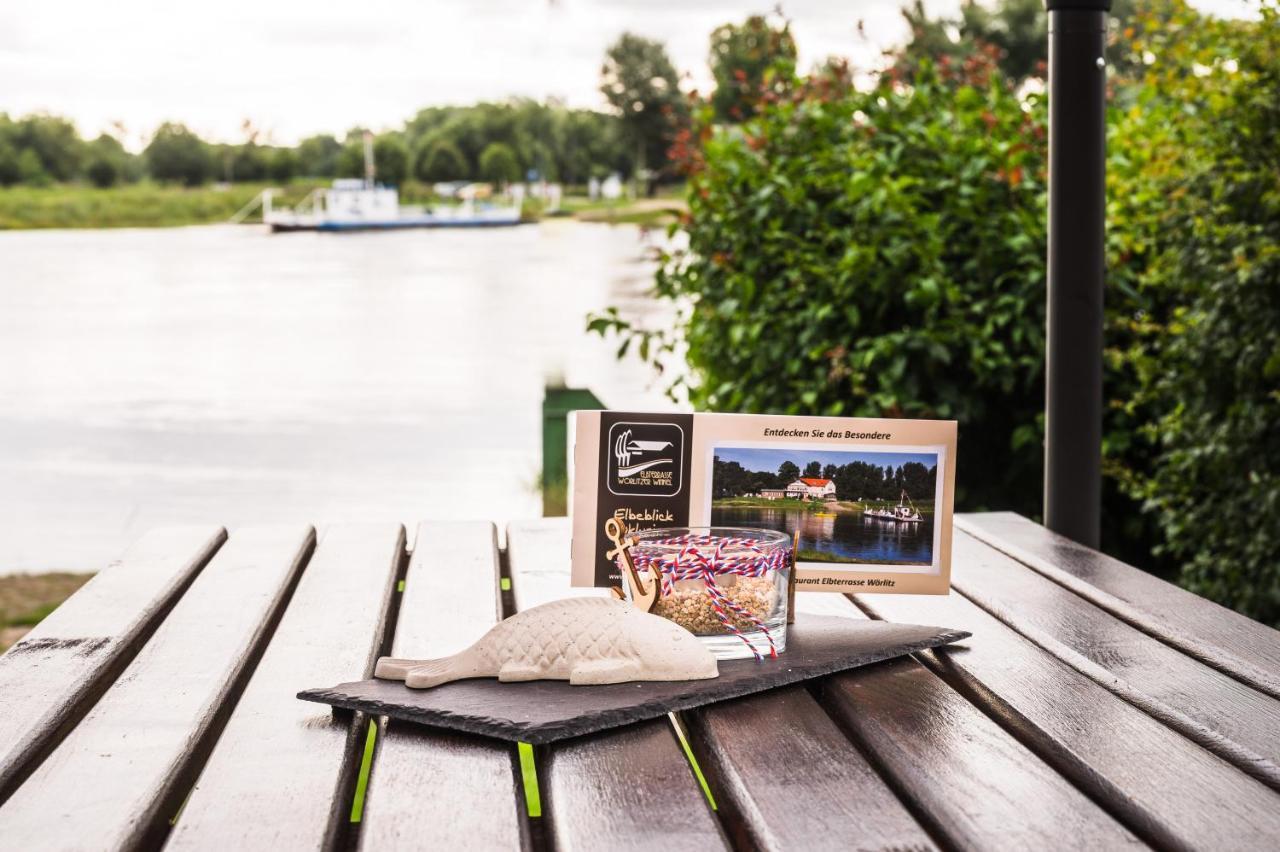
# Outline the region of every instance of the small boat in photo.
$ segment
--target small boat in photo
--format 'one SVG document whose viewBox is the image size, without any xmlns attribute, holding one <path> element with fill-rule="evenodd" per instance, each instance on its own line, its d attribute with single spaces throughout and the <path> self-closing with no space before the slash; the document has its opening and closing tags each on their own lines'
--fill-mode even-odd
<svg viewBox="0 0 1280 852">
<path fill-rule="evenodd" d="M 924 519 L 911 502 L 904 489 L 901 493 L 899 506 L 882 509 L 869 509 L 864 512 L 864 516 L 881 520 L 905 523 L 922 523 Z"/>
</svg>

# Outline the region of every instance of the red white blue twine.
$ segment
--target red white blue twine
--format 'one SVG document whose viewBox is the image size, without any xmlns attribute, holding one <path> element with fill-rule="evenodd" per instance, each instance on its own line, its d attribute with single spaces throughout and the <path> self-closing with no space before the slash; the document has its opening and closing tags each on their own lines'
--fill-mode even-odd
<svg viewBox="0 0 1280 852">
<path fill-rule="evenodd" d="M 754 625 L 766 638 L 770 647 L 769 657 L 776 659 L 778 655 L 773 639 L 764 623 L 760 619 L 731 600 L 717 584 L 715 578 L 726 574 L 762 578 L 772 571 L 784 571 L 790 567 L 790 556 L 785 548 L 760 549 L 757 539 L 688 534 L 681 536 L 662 539 L 646 539 L 631 551 L 636 568 L 642 571 L 655 566 L 661 578 L 661 591 L 664 596 L 673 593 L 675 582 L 682 580 L 702 580 L 712 609 L 728 631 L 742 639 L 757 660 L 763 660 L 762 656 L 737 626 L 730 613 Z"/>
</svg>

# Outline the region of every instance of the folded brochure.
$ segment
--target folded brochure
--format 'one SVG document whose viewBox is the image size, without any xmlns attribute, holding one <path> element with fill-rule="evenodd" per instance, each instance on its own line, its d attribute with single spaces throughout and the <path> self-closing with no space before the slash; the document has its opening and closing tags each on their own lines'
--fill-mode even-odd
<svg viewBox="0 0 1280 852">
<path fill-rule="evenodd" d="M 618 570 L 606 554 L 611 546 L 604 529 L 606 520 L 615 516 L 633 530 L 661 527 L 708 526 L 769 528 L 797 536 L 796 589 L 806 591 L 948 594 L 957 428 L 954 421 L 702 413 L 692 414 L 580 411 L 574 413 L 572 515 L 572 581 L 574 586 L 618 586 Z"/>
</svg>

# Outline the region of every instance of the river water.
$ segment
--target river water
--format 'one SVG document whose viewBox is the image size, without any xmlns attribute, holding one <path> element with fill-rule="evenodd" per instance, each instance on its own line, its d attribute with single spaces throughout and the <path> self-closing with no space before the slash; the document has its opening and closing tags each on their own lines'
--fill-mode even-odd
<svg viewBox="0 0 1280 852">
<path fill-rule="evenodd" d="M 931 564 L 933 552 L 934 525 L 931 515 L 923 522 L 910 524 L 872 518 L 857 512 L 788 510 L 757 507 L 715 507 L 711 513 L 711 522 L 716 525 L 774 529 L 791 535 L 800 532 L 799 549 L 816 551 L 833 558 L 878 563 Z"/>
<path fill-rule="evenodd" d="M 612 345 L 584 332 L 584 315 L 609 304 L 652 322 L 662 319 L 644 294 L 652 279 L 651 245 L 636 227 L 552 221 L 518 228 L 332 235 L 270 235 L 256 227 L 217 226 L 151 230 L 0 232 L 0 571 L 97 570 L 148 528 L 165 524 L 210 522 L 231 528 L 252 523 L 460 519 L 508 520 L 539 515 L 540 403 L 549 376 L 592 390 L 613 408 L 669 407 L 647 368 L 635 361 L 617 362 Z"/>
</svg>

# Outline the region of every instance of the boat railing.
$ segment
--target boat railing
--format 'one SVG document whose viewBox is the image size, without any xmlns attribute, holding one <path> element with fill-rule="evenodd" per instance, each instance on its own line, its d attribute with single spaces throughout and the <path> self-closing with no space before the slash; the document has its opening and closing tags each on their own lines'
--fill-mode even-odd
<svg viewBox="0 0 1280 852">
<path fill-rule="evenodd" d="M 321 187 L 315 187 L 294 207 L 294 213 L 304 213 L 308 214 L 318 212 L 317 206 L 324 194 L 325 188 Z"/>
<path fill-rule="evenodd" d="M 264 210 L 264 220 L 271 209 L 271 195 L 278 189 L 274 188 L 266 188 L 256 195 L 234 214 L 228 220 L 230 224 L 239 224 L 260 207 Z"/>
</svg>

